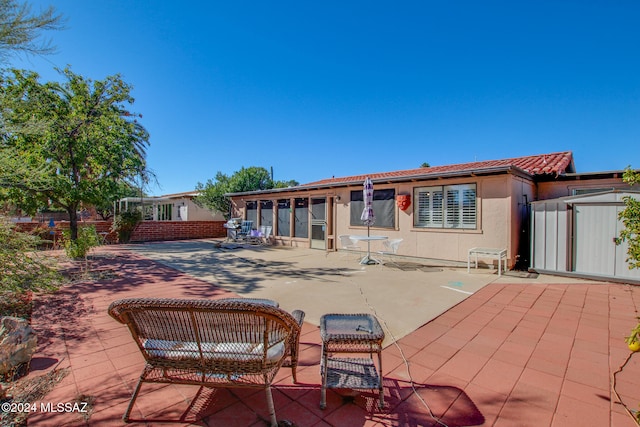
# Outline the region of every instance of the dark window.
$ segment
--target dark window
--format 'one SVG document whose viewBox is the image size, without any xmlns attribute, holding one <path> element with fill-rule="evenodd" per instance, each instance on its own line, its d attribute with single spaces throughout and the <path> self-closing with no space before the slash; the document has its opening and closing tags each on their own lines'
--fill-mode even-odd
<svg viewBox="0 0 640 427">
<path fill-rule="evenodd" d="M 257 225 L 257 202 L 255 201 L 250 201 L 246 202 L 246 220 L 253 221 L 252 229 L 256 229 Z"/>
<path fill-rule="evenodd" d="M 375 218 L 374 226 L 381 228 L 395 228 L 395 189 L 388 189 L 376 190 L 374 187 L 373 204 L 373 210 Z M 361 219 L 361 215 L 364 208 L 364 196 L 362 190 L 351 191 L 350 206 L 350 226 L 362 226 L 363 222 Z"/>
<path fill-rule="evenodd" d="M 260 201 L 261 210 L 261 214 L 260 225 L 263 226 L 273 226 L 273 201 L 269 200 L 270 201 Z"/>
<path fill-rule="evenodd" d="M 290 236 L 291 207 L 290 200 L 286 199 L 282 199 L 277 201 L 277 219 L 278 223 L 277 232 L 278 235 L 287 237 Z"/>
<path fill-rule="evenodd" d="M 309 201 L 306 199 L 297 198 L 295 201 L 295 222 L 294 231 L 295 237 L 307 238 L 309 233 L 308 226 L 308 216 L 309 218 L 308 205 Z"/>
</svg>

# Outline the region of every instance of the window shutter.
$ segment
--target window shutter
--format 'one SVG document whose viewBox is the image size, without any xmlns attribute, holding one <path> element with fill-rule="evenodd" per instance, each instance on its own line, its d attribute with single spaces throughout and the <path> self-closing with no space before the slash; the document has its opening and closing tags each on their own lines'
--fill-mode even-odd
<svg viewBox="0 0 640 427">
<path fill-rule="evenodd" d="M 430 223 L 431 215 L 431 208 L 430 193 L 426 191 L 417 191 L 416 196 L 414 196 L 414 200 L 417 200 L 416 209 L 416 226 L 426 226 Z"/>
<path fill-rule="evenodd" d="M 458 228 L 460 225 L 460 200 L 459 193 L 458 189 L 454 188 L 447 188 L 445 192 L 446 192 L 446 208 L 445 212 L 446 222 L 446 228 Z"/>
<path fill-rule="evenodd" d="M 438 190 L 436 191 L 432 191 L 432 216 L 430 226 L 433 227 L 443 227 L 444 223 L 443 222 L 443 190 Z"/>
<path fill-rule="evenodd" d="M 462 225 L 463 228 L 476 228 L 476 192 L 475 188 L 470 187 L 463 189 Z"/>
<path fill-rule="evenodd" d="M 472 229 L 476 228 L 477 215 L 476 210 L 476 184 L 469 184 L 467 185 L 454 185 L 443 187 L 439 186 L 414 188 L 414 226 L 418 227 L 441 228 L 463 228 Z"/>
</svg>

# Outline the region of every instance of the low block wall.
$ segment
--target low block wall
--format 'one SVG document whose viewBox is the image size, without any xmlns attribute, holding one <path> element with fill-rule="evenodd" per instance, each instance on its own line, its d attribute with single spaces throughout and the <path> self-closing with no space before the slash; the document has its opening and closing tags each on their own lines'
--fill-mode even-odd
<svg viewBox="0 0 640 427">
<path fill-rule="evenodd" d="M 133 233 L 131 240 L 133 242 L 159 241 L 207 238 L 217 238 L 226 237 L 226 230 L 223 226 L 225 221 L 142 221 L 136 228 Z"/>
<path fill-rule="evenodd" d="M 55 236 L 55 241 L 59 239 L 63 230 L 69 230 L 69 221 L 56 221 L 53 230 L 49 227 L 48 220 L 44 222 L 21 222 L 15 223 L 17 229 L 26 232 L 31 232 L 40 231 L 36 233 L 45 239 L 54 240 L 54 234 Z M 109 221 L 79 221 L 79 227 L 94 225 L 97 233 L 106 233 L 104 238 L 107 243 L 117 243 L 117 234 L 111 231 L 111 227 L 112 223 Z"/>
<path fill-rule="evenodd" d="M 191 239 L 208 238 L 222 238 L 226 237 L 226 230 L 223 226 L 226 221 L 142 221 L 137 227 L 132 236 L 131 242 L 138 242 Z M 116 233 L 111 232 L 111 221 L 82 221 L 78 223 L 81 227 L 91 225 L 95 226 L 98 233 L 108 233 L 105 238 L 108 243 L 117 243 L 118 238 Z M 48 226 L 48 222 L 41 223 L 37 222 L 24 222 L 15 224 L 19 229 L 27 232 L 31 232 L 37 228 L 49 230 Z M 69 223 L 66 221 L 55 222 L 55 230 L 57 236 L 61 231 L 69 228 Z M 45 239 L 49 237 L 47 232 L 44 233 Z"/>
</svg>

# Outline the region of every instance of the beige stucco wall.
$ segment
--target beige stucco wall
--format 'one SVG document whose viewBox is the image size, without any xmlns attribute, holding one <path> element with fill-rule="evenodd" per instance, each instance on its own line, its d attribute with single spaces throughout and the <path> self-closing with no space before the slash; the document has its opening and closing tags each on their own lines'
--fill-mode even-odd
<svg viewBox="0 0 640 427">
<path fill-rule="evenodd" d="M 396 194 L 411 194 L 412 204 L 405 212 L 396 207 L 396 228 L 391 229 L 372 226 L 370 231 L 371 235 L 384 235 L 390 239 L 403 238 L 398 254 L 406 256 L 454 261 L 466 261 L 468 249 L 478 247 L 507 248 L 508 252 L 509 266 L 514 265 L 520 226 L 520 219 L 513 216 L 519 212 L 513 207 L 523 202 L 522 194 L 527 194 L 529 202 L 533 196 L 533 183 L 525 179 L 508 174 L 494 176 L 457 178 L 405 183 L 382 184 L 376 183 L 375 189 L 394 189 Z M 478 229 L 439 229 L 417 228 L 413 226 L 413 192 L 415 187 L 438 185 L 476 184 Z M 353 186 L 303 192 L 288 192 L 265 195 L 261 197 L 247 196 L 232 198 L 233 216 L 245 217 L 244 208 L 248 200 L 286 199 L 300 197 L 324 197 L 333 198 L 333 222 L 328 225 L 329 241 L 337 240 L 337 236 L 344 234 L 366 234 L 367 230 L 366 226 L 350 226 L 350 193 L 355 190 L 360 191 L 362 186 Z M 309 247 L 308 239 L 278 238 L 276 235 L 276 241 L 280 244 Z M 381 242 L 372 242 L 371 250 L 381 249 Z M 329 243 L 329 249 L 339 248 L 339 243 Z M 362 243 L 360 247 L 366 248 L 366 244 Z"/>
<path fill-rule="evenodd" d="M 157 205 L 172 204 L 172 221 L 224 221 L 225 219 L 222 213 L 209 210 L 209 209 L 200 207 L 192 201 L 192 199 L 188 197 L 184 197 L 180 198 L 175 198 L 155 204 Z"/>
<path fill-rule="evenodd" d="M 385 235 L 392 239 L 399 238 L 403 239 L 398 251 L 399 255 L 455 261 L 466 261 L 468 249 L 478 246 L 500 248 L 509 248 L 509 229 L 511 221 L 508 200 L 509 195 L 508 174 L 495 177 L 458 178 L 445 180 L 405 183 L 390 185 L 376 184 L 375 189 L 395 188 L 397 194 L 411 194 L 412 204 L 405 212 L 396 207 L 396 229 L 392 230 L 375 226 L 371 227 L 371 234 Z M 471 184 L 476 183 L 477 200 L 478 229 L 450 229 L 418 228 L 413 226 L 413 192 L 415 187 L 439 185 Z M 342 198 L 337 207 L 336 234 L 366 234 L 366 227 L 349 225 L 350 208 L 348 202 L 351 192 L 358 187 L 340 189 L 337 194 Z M 379 249 L 380 243 L 374 241 L 372 249 Z"/>
<path fill-rule="evenodd" d="M 530 245 L 526 239 L 529 225 L 523 222 L 527 215 L 528 203 L 536 200 L 549 199 L 571 195 L 574 188 L 617 188 L 628 190 L 629 186 L 619 178 L 596 177 L 587 179 L 583 177 L 563 178 L 549 182 L 534 183 L 530 177 L 516 173 L 505 173 L 497 175 L 462 177 L 398 183 L 375 183 L 375 189 L 394 189 L 396 194 L 411 194 L 411 205 L 405 212 L 396 207 L 396 229 L 371 227 L 370 234 L 404 239 L 397 254 L 405 256 L 466 262 L 468 249 L 475 247 L 507 248 L 508 267 L 514 267 L 521 249 L 528 253 L 528 247 L 519 248 L 519 244 Z M 413 192 L 416 187 L 440 185 L 476 184 L 478 229 L 453 229 L 417 228 L 413 226 Z M 304 191 L 288 191 L 261 195 L 239 196 L 232 199 L 233 217 L 245 217 L 245 200 L 272 200 L 302 198 L 325 197 L 330 201 L 327 205 L 331 210 L 327 227 L 327 250 L 336 250 L 340 245 L 336 237 L 343 234 L 367 234 L 366 226 L 350 226 L 350 191 L 362 191 L 361 184 L 349 187 L 337 187 Z M 276 243 L 296 247 L 309 247 L 310 240 L 305 238 L 276 237 Z M 371 250 L 381 249 L 381 242 L 372 242 Z M 278 221 L 274 209 L 274 224 Z M 366 248 L 366 243 L 360 243 L 361 247 Z"/>
<path fill-rule="evenodd" d="M 194 203 L 191 199 L 184 200 L 187 210 L 187 221 L 224 221 L 225 219 L 223 214 L 219 212 L 215 212 L 205 208 L 200 207 Z"/>
</svg>

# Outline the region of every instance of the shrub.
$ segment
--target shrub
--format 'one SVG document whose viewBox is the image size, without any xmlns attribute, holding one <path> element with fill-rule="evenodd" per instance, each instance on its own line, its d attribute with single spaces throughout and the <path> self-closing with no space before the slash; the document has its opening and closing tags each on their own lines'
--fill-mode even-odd
<svg viewBox="0 0 640 427">
<path fill-rule="evenodd" d="M 119 243 L 129 243 L 132 235 L 137 225 L 142 219 L 141 211 L 124 211 L 114 217 L 111 229 L 118 234 Z"/>
<path fill-rule="evenodd" d="M 0 303 L 0 317 L 4 316 L 8 316 L 22 318 L 30 321 L 33 307 L 33 293 L 30 291 L 26 291 L 22 292 L 6 292 L 1 294 Z"/>
<path fill-rule="evenodd" d="M 92 226 L 83 226 L 78 229 L 78 235 L 76 240 L 70 240 L 70 230 L 64 230 L 63 232 L 64 246 L 67 256 L 74 259 L 81 258 L 86 258 L 87 255 L 92 248 L 100 245 L 100 240 L 96 231 L 95 226 L 91 225 Z"/>
<path fill-rule="evenodd" d="M 0 216 L 0 295 L 8 292 L 20 293 L 28 291 L 49 290 L 55 289 L 61 282 L 61 277 L 55 269 L 52 260 L 41 255 L 35 250 L 40 240 L 37 236 L 17 231 L 15 227 L 6 217 Z"/>
</svg>

